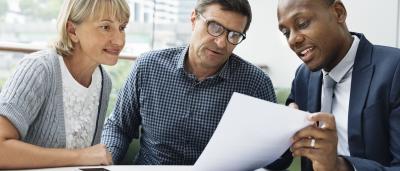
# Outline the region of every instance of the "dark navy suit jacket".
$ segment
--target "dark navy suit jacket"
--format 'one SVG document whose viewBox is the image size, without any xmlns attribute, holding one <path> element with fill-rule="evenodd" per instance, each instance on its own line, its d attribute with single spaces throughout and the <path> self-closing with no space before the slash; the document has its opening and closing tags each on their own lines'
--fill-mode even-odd
<svg viewBox="0 0 400 171">
<path fill-rule="evenodd" d="M 361 34 L 357 33 L 352 33 L 360 38 L 360 42 L 357 51 L 355 61 L 353 68 L 348 117 L 348 143 L 351 156 L 343 156 L 359 171 L 373 171 L 400 170 L 400 50 L 395 48 L 373 45 Z M 297 70 L 292 85 L 291 93 L 286 103 L 288 104 L 292 102 L 297 103 L 300 109 L 311 113 L 320 111 L 321 83 L 322 78 L 321 71 L 311 72 L 304 63 Z M 302 162 L 302 170 L 307 171 L 312 170 L 311 162 L 307 159 L 303 157 Z"/>
</svg>

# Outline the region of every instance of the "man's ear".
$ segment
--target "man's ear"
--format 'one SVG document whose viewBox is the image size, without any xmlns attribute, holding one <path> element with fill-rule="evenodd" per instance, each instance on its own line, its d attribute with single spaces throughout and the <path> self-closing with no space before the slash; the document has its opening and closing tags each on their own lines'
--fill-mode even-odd
<svg viewBox="0 0 400 171">
<path fill-rule="evenodd" d="M 68 21 L 66 25 L 66 30 L 68 35 L 72 42 L 77 43 L 79 42 L 78 35 L 77 37 L 76 30 L 76 26 L 72 21 Z"/>
<path fill-rule="evenodd" d="M 334 11 L 334 13 L 338 23 L 345 23 L 347 16 L 347 12 L 344 5 L 340 0 L 336 0 L 332 6 L 332 7 Z"/>
<path fill-rule="evenodd" d="M 194 31 L 196 21 L 197 15 L 196 11 L 194 10 L 193 9 L 191 16 L 190 21 L 191 19 L 192 31 Z"/>
</svg>

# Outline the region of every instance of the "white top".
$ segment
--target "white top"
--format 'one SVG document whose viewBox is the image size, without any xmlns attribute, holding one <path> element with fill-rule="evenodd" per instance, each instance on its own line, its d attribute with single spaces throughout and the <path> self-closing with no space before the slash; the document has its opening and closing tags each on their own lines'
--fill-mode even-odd
<svg viewBox="0 0 400 171">
<path fill-rule="evenodd" d="M 351 47 L 344 58 L 328 73 L 322 70 L 323 74 L 328 74 L 331 78 L 337 82 L 333 92 L 334 96 L 332 100 L 332 113 L 335 117 L 337 131 L 338 137 L 338 147 L 337 147 L 339 155 L 350 156 L 348 141 L 348 116 L 350 97 L 351 84 L 353 67 L 360 39 L 356 36 L 353 36 L 354 39 Z M 322 91 L 322 97 L 324 94 Z"/>
<path fill-rule="evenodd" d="M 92 80 L 90 86 L 86 88 L 76 81 L 70 73 L 64 62 L 63 57 L 59 56 L 60 65 L 62 78 L 63 96 L 64 106 L 64 111 L 66 138 L 66 149 L 74 149 L 87 147 L 91 146 L 94 137 L 98 112 L 100 96 L 101 92 L 101 73 L 99 68 L 96 68 L 92 76 Z"/>
</svg>

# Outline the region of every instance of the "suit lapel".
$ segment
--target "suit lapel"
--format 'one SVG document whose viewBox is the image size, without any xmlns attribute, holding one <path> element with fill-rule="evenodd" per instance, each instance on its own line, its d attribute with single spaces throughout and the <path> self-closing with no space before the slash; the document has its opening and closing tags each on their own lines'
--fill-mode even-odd
<svg viewBox="0 0 400 171">
<path fill-rule="evenodd" d="M 307 106 L 308 112 L 313 113 L 318 112 L 320 111 L 321 97 L 322 74 L 320 70 L 315 72 L 311 72 L 310 75 L 308 82 L 308 89 Z M 312 171 L 313 169 L 311 161 L 308 158 L 302 157 L 301 162 L 301 170 L 308 171 Z"/>
<path fill-rule="evenodd" d="M 372 51 L 373 47 L 371 43 L 367 41 L 363 35 L 357 35 L 360 39 L 360 43 L 357 52 L 352 75 L 352 81 L 351 85 L 350 98 L 348 120 L 348 138 L 349 148 L 351 156 L 364 156 L 365 144 L 363 140 L 363 127 L 362 114 L 368 94 L 371 81 L 374 71 L 374 67 L 375 66 L 371 65 Z"/>
<path fill-rule="evenodd" d="M 307 103 L 308 112 L 312 113 L 320 111 L 321 97 L 321 89 L 322 79 L 321 81 L 322 76 L 322 72 L 321 71 L 317 71 L 315 72 L 311 72 L 309 80 L 308 93 L 308 105 Z"/>
</svg>

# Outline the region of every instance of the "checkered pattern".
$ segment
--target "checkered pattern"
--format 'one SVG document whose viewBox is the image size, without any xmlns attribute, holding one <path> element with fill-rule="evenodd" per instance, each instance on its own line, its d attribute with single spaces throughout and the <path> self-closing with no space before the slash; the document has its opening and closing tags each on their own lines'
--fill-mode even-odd
<svg viewBox="0 0 400 171">
<path fill-rule="evenodd" d="M 102 143 L 106 144 L 113 156 L 113 160 L 117 163 L 122 160 L 132 139 L 140 137 L 140 150 L 134 164 L 149 165 L 193 165 L 207 144 L 218 124 L 233 92 L 238 92 L 266 100 L 275 102 L 276 100 L 272 84 L 268 76 L 264 74 L 262 70 L 235 55 L 231 56 L 219 73 L 203 81 L 199 81 L 191 74 L 184 70 L 184 61 L 189 47 L 180 47 L 146 53 L 140 57 L 133 67 L 128 78 L 119 94 L 117 102 L 113 112 L 106 122 L 102 137 Z M 246 119 L 246 113 L 243 113 L 243 119 Z"/>
</svg>

